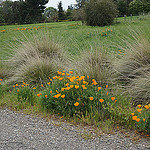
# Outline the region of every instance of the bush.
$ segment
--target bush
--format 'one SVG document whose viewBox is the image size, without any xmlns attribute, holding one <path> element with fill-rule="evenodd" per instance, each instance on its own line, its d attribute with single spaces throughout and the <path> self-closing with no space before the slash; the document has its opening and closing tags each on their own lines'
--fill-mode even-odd
<svg viewBox="0 0 150 150">
<path fill-rule="evenodd" d="M 103 26 L 110 25 L 114 22 L 113 21 L 117 14 L 117 10 L 116 6 L 112 0 L 90 0 L 90 1 L 86 3 L 84 11 L 85 11 L 85 23 L 86 21 L 87 25 L 94 26 Z"/>
<path fill-rule="evenodd" d="M 54 76 L 56 77 L 51 78 L 47 89 L 42 93 L 41 102 L 42 106 L 48 110 L 61 115 L 72 117 L 75 115 L 75 116 L 80 118 L 83 116 L 90 116 L 92 120 L 93 119 L 98 120 L 96 121 L 103 119 L 110 118 L 111 113 L 110 112 L 111 107 L 112 107 L 117 104 L 117 100 L 113 97 L 111 93 L 108 92 L 108 84 L 103 87 L 96 87 L 97 83 L 95 79 L 92 79 L 92 84 L 89 84 L 90 80 L 89 76 L 76 76 L 72 75 L 72 71 L 68 74 L 69 73 L 65 73 L 65 71 L 61 72 L 58 71 L 59 76 Z M 41 94 L 36 95 L 40 97 Z"/>
</svg>

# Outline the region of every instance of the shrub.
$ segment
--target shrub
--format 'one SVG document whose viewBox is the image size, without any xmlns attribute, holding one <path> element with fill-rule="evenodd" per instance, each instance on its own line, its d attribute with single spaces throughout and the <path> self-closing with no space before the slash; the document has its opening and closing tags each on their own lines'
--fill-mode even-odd
<svg viewBox="0 0 150 150">
<path fill-rule="evenodd" d="M 116 6 L 112 0 L 90 0 L 90 1 L 86 3 L 84 11 L 85 11 L 85 20 L 87 24 L 87 25 L 94 26 L 103 26 L 110 25 L 114 22 L 113 21 L 117 14 L 117 10 Z"/>
<path fill-rule="evenodd" d="M 80 118 L 83 116 L 90 116 L 92 120 L 93 119 L 98 120 L 96 121 L 103 119 L 110 118 L 111 113 L 110 112 L 111 107 L 118 104 L 115 102 L 117 102 L 116 98 L 112 96 L 112 94 L 108 92 L 108 85 L 107 85 L 103 87 L 96 87 L 97 83 L 95 79 L 92 79 L 92 84 L 89 84 L 90 81 L 89 76 L 75 76 L 71 74 L 73 73 L 71 70 L 69 74 L 64 72 L 60 72 L 58 71 L 59 76 L 54 76 L 56 77 L 51 78 L 47 89 L 42 93 L 41 102 L 42 106 L 48 110 L 61 115 L 72 117 L 75 115 L 75 116 Z M 41 94 L 36 95 L 40 97 Z"/>
</svg>

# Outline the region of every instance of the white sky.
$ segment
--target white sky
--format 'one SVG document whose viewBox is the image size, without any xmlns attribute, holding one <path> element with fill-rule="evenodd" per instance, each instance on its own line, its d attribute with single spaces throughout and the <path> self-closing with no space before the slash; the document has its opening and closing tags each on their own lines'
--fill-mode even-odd
<svg viewBox="0 0 150 150">
<path fill-rule="evenodd" d="M 68 6 L 68 5 L 75 4 L 76 4 L 76 0 L 49 0 L 49 3 L 45 5 L 47 6 L 45 7 L 53 7 L 57 9 L 57 6 L 60 1 L 62 1 L 62 5 L 63 9 L 67 10 Z"/>
<path fill-rule="evenodd" d="M 57 9 L 58 7 L 57 8 L 58 2 L 62 1 L 62 6 L 64 10 L 67 10 L 68 6 L 72 4 L 76 4 L 76 0 L 49 0 L 49 1 L 46 5 L 46 7 L 53 7 Z M 11 0 L 14 1 L 18 1 L 16 0 Z"/>
</svg>

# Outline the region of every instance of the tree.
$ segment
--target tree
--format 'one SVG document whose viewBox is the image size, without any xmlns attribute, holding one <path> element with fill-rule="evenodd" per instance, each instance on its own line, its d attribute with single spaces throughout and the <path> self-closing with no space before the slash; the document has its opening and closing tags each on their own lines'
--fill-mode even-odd
<svg viewBox="0 0 150 150">
<path fill-rule="evenodd" d="M 66 17 L 62 6 L 62 2 L 60 1 L 58 4 L 58 20 L 62 20 L 66 19 Z"/>
<path fill-rule="evenodd" d="M 129 5 L 129 12 L 133 14 L 134 15 L 139 15 L 139 13 L 148 13 L 150 10 L 150 1 L 148 0 L 133 0 Z"/>
<path fill-rule="evenodd" d="M 23 1 L 15 1 L 14 3 L 13 1 L 12 8 L 12 13 L 13 23 L 23 24 L 25 21 L 26 16 L 27 12 L 26 7 L 26 3 Z"/>
<path fill-rule="evenodd" d="M 45 8 L 47 7 L 43 6 L 48 3 L 49 0 L 25 0 L 26 4 L 26 8 L 28 13 L 27 14 L 26 18 L 26 22 L 29 23 L 39 22 L 41 17 L 42 17 L 42 13 L 43 13 Z"/>
<path fill-rule="evenodd" d="M 118 12 L 119 10 L 119 14 L 120 16 L 129 15 L 129 3 L 134 0 L 116 0 L 115 3 L 116 1 Z"/>
<path fill-rule="evenodd" d="M 12 10 L 12 6 L 13 2 L 11 1 L 4 1 L 3 3 L 2 1 L 1 8 L 1 9 L 3 21 L 5 21 L 5 23 L 9 23 L 9 24 L 13 23 L 12 13 L 13 11 Z"/>
<path fill-rule="evenodd" d="M 47 21 L 50 22 L 56 22 L 58 18 L 58 13 L 57 9 L 56 9 L 52 7 L 47 7 L 49 8 L 46 8 L 44 12 L 44 16 L 45 16 Z"/>
<path fill-rule="evenodd" d="M 85 3 L 90 0 L 76 0 L 77 4 L 76 3 L 76 8 L 79 9 L 83 7 L 84 5 L 85 7 Z"/>
<path fill-rule="evenodd" d="M 117 14 L 117 8 L 113 1 L 111 0 L 91 0 L 88 2 L 86 2 L 84 10 L 85 12 L 85 23 L 86 21 L 87 25 L 94 26 L 103 26 L 110 25 L 114 22 L 113 21 Z"/>
</svg>

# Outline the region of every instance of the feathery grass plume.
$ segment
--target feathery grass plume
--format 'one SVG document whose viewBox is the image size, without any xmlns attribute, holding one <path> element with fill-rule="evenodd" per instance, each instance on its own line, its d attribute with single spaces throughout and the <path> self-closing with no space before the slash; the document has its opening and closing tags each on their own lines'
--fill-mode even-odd
<svg viewBox="0 0 150 150">
<path fill-rule="evenodd" d="M 134 98 L 134 102 L 135 104 L 142 103 L 146 103 L 144 104 L 150 103 L 150 72 L 149 72 L 145 75 L 144 73 L 144 76 L 140 76 L 140 77 L 133 80 L 131 84 L 129 92 L 130 92 L 130 93 Z"/>
<path fill-rule="evenodd" d="M 69 59 L 68 55 L 66 51 L 64 51 L 64 47 L 58 42 L 50 37 L 49 34 L 39 32 L 38 34 L 35 34 L 31 36 L 32 37 L 28 39 L 23 42 L 20 42 L 20 45 L 15 48 L 13 53 L 11 57 L 8 59 L 8 63 L 10 67 L 9 76 L 11 76 L 9 80 L 9 81 L 14 82 L 17 80 L 19 81 L 26 80 L 36 82 L 42 82 L 46 80 L 51 75 L 59 69 L 67 69 L 65 68 L 69 63 Z"/>
<path fill-rule="evenodd" d="M 133 39 L 126 41 L 126 48 L 124 48 L 124 51 L 125 55 L 121 55 L 119 58 L 114 61 L 114 69 L 116 73 L 114 74 L 116 75 L 115 80 L 119 83 L 121 83 L 127 92 L 130 93 L 133 99 L 133 102 L 137 102 L 135 101 L 142 102 L 147 101 L 150 96 L 147 87 L 149 87 L 149 83 L 148 81 L 150 73 L 150 39 L 148 34 L 139 30 L 137 31 L 133 30 L 130 34 L 131 35 Z M 141 82 L 144 81 L 145 81 L 145 83 Z M 139 95 L 139 97 L 137 96 L 134 95 Z"/>
<path fill-rule="evenodd" d="M 102 49 L 98 49 L 94 51 L 88 51 L 82 52 L 80 56 L 78 61 L 76 63 L 76 69 L 79 74 L 84 75 L 89 75 L 91 79 L 92 78 L 97 79 L 95 80 L 101 84 L 105 84 L 109 82 L 110 75 L 110 71 L 109 70 L 111 67 L 111 61 L 112 60 L 108 59 L 108 55 L 107 52 Z"/>
</svg>

